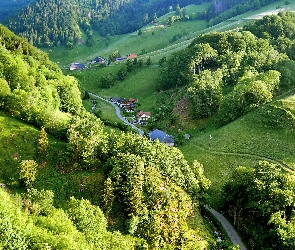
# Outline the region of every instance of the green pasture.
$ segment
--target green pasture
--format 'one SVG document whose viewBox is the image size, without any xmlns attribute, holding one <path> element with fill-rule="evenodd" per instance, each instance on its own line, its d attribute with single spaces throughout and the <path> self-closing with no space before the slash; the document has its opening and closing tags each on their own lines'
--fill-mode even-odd
<svg viewBox="0 0 295 250">
<path fill-rule="evenodd" d="M 266 126 L 261 119 L 259 109 L 252 112 L 221 128 L 205 130 L 201 132 L 198 128 L 190 128 L 189 132 L 191 136 L 190 140 L 183 145 L 178 147 L 190 164 L 195 160 L 203 164 L 204 168 L 205 174 L 212 182 L 209 192 L 212 198 L 213 205 L 217 206 L 221 199 L 220 192 L 223 185 L 229 178 L 233 170 L 239 166 L 252 167 L 262 160 L 266 160 L 281 165 L 285 171 L 295 171 L 295 155 L 294 151 L 295 137 L 294 130 L 290 128 L 280 129 L 272 129 Z M 294 111 L 294 105 L 295 97 L 292 95 L 282 99 L 280 104 L 284 107 Z"/>
<path fill-rule="evenodd" d="M 148 112 L 155 104 L 157 91 L 156 93 L 157 78 L 159 73 L 159 68 L 154 66 L 143 66 L 142 68 L 138 68 L 134 69 L 131 73 L 129 73 L 124 81 L 119 81 L 112 87 L 108 89 L 100 88 L 99 84 L 103 76 L 110 74 L 116 75 L 118 71 L 124 64 L 118 65 L 114 63 L 107 67 L 98 68 L 91 70 L 85 70 L 82 72 L 71 72 L 71 74 L 77 78 L 81 86 L 84 90 L 89 91 L 93 93 L 108 99 L 112 97 L 133 98 L 137 100 L 140 106 L 138 108 Z M 115 109 L 113 107 L 113 113 L 115 113 Z"/>
</svg>

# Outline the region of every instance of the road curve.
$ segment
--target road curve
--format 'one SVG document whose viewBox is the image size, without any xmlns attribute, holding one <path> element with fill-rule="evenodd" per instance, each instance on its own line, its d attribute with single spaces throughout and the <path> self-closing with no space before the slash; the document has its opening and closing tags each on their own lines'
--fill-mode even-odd
<svg viewBox="0 0 295 250">
<path fill-rule="evenodd" d="M 126 124 L 130 126 L 134 129 L 138 131 L 138 132 L 142 137 L 144 134 L 144 132 L 129 122 L 121 115 L 119 107 L 115 104 L 109 100 L 108 100 L 97 95 L 90 92 L 87 93 L 91 96 L 99 99 L 109 103 L 110 104 L 115 107 L 116 113 L 116 114 L 120 120 L 124 122 Z"/>
<path fill-rule="evenodd" d="M 236 231 L 230 223 L 223 215 L 219 213 L 215 210 L 211 208 L 207 205 L 205 205 L 205 207 L 221 224 L 224 229 L 227 233 L 230 239 L 234 245 L 238 245 L 240 246 L 240 250 L 247 250 L 246 246 L 244 244 Z"/>
</svg>

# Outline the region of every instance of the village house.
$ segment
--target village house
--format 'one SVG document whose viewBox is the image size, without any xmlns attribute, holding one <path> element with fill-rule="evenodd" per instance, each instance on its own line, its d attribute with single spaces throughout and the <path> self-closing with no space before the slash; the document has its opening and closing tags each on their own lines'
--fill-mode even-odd
<svg viewBox="0 0 295 250">
<path fill-rule="evenodd" d="M 93 63 L 105 63 L 105 59 L 101 57 L 96 57 L 93 61 Z"/>
<path fill-rule="evenodd" d="M 129 54 L 127 57 L 127 59 L 133 59 L 137 57 L 137 54 Z"/>
<path fill-rule="evenodd" d="M 145 112 L 141 111 L 136 115 L 137 121 L 139 124 L 147 124 L 147 123 L 148 120 L 151 116 L 150 112 Z"/>
<path fill-rule="evenodd" d="M 155 130 L 149 133 L 148 135 L 151 141 L 159 140 L 160 142 L 165 144 L 167 146 L 175 146 L 175 142 L 172 136 L 171 136 L 167 134 L 163 131 L 156 129 Z"/>
<path fill-rule="evenodd" d="M 86 65 L 82 63 L 72 63 L 70 66 L 70 70 L 82 70 L 86 68 Z"/>
</svg>

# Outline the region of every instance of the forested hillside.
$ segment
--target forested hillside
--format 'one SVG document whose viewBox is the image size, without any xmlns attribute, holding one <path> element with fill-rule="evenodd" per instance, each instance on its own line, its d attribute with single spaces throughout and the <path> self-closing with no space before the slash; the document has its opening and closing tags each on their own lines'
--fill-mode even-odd
<svg viewBox="0 0 295 250">
<path fill-rule="evenodd" d="M 160 16 L 176 8 L 179 1 L 175 0 L 167 2 L 163 1 L 144 0 L 138 1 L 133 0 L 115 1 L 109 0 L 101 1 L 83 0 L 85 1 L 73 0 L 59 1 L 51 0 L 47 1 L 41 0 L 37 0 L 12 17 L 5 23 L 9 28 L 21 36 L 26 38 L 33 44 L 41 46 L 65 45 L 71 48 L 82 36 L 83 31 L 86 35 L 86 40 L 87 44 L 92 45 L 93 41 L 93 31 L 98 31 L 102 36 L 127 33 L 137 30 L 144 25 L 152 22 L 156 22 L 157 16 Z M 187 0 L 180 4 L 185 5 L 195 3 L 193 0 Z"/>
<path fill-rule="evenodd" d="M 179 0 L 164 1 L 144 0 L 134 0 L 114 1 L 110 0 L 98 1 L 86 0 L 82 1 L 76 0 L 57 1 L 53 0 L 36 0 L 14 16 L 10 17 L 5 24 L 12 30 L 32 43 L 38 46 L 65 46 L 71 48 L 78 43 L 82 43 L 86 42 L 89 46 L 93 46 L 94 42 L 93 37 L 93 32 L 97 32 L 102 36 L 130 33 L 137 30 L 150 23 L 157 24 L 157 18 L 171 11 L 175 12 L 174 20 L 184 20 L 203 19 L 209 21 L 209 25 L 213 25 L 234 16 L 259 8 L 275 1 L 275 0 L 232 1 L 188 0 L 179 2 Z M 211 2 L 207 11 L 198 12 L 191 15 L 187 15 L 185 7 L 190 4 L 200 4 L 206 2 Z"/>
<path fill-rule="evenodd" d="M 181 98 L 186 97 L 190 108 L 190 117 L 197 121 L 205 123 L 216 128 L 232 122 L 243 116 L 240 120 L 246 119 L 244 115 L 250 112 L 255 114 L 251 121 L 269 129 L 268 133 L 282 132 L 282 128 L 292 131 L 295 123 L 294 104 L 291 100 L 294 96 L 295 79 L 294 68 L 294 52 L 295 15 L 289 11 L 275 15 L 267 16 L 250 24 L 239 30 L 223 32 L 214 32 L 198 36 L 187 48 L 162 60 L 158 89 L 176 93 L 181 88 Z M 294 185 L 294 171 L 286 172 L 277 165 L 266 162 L 259 162 L 252 169 L 247 166 L 237 168 L 223 188 L 222 199 L 224 210 L 247 240 L 248 246 L 252 249 L 294 249 Z M 159 121 L 154 125 L 167 129 L 177 123 L 177 119 L 172 120 L 168 117 L 173 116 L 173 102 L 167 98 L 166 102 L 162 100 L 162 107 L 168 107 L 165 112 L 154 110 L 156 116 Z M 291 103 L 284 108 L 281 96 L 290 98 Z M 226 143 L 218 140 L 221 149 Z M 166 116 L 167 123 L 163 122 L 163 116 Z M 242 145 L 235 150 L 242 150 Z M 241 139 L 237 137 L 233 141 Z"/>
<path fill-rule="evenodd" d="M 240 31 L 214 32 L 197 37 L 188 48 L 170 57 L 162 63 L 158 89 L 169 89 L 177 87 L 186 86 L 190 105 L 190 114 L 193 119 L 208 118 L 215 114 L 215 123 L 219 126 L 226 124 L 261 105 L 270 102 L 274 96 L 294 88 L 294 76 L 291 72 L 295 62 L 291 60 L 294 56 L 294 27 L 295 19 L 294 14 L 290 13 L 281 13 L 277 16 L 266 17 Z M 261 38 L 255 37 L 249 30 L 257 33 Z"/>
<path fill-rule="evenodd" d="M 21 11 L 21 9 L 28 5 L 30 3 L 34 1 L 32 0 L 2 0 L 0 3 L 0 21 L 2 21 L 11 16 L 15 13 Z"/>
<path fill-rule="evenodd" d="M 200 206 L 204 200 L 204 194 L 211 182 L 203 175 L 203 166 L 196 161 L 191 167 L 177 148 L 169 148 L 157 141 L 152 143 L 148 139 L 132 133 L 106 133 L 102 121 L 82 108 L 81 93 L 74 78 L 63 75 L 57 65 L 49 61 L 46 54 L 35 48 L 23 39 L 16 36 L 2 25 L 0 29 L 1 42 L 0 57 L 1 67 L 0 94 L 1 124 L 0 151 L 3 155 L 0 159 L 1 169 L 0 174 L 1 186 L 18 191 L 18 195 L 0 190 L 1 201 L 0 210 L 0 245 L 5 249 L 41 249 L 45 248 L 62 249 L 190 249 L 228 245 L 227 241 L 219 244 L 211 235 L 204 225 L 195 226 L 195 218 L 200 216 Z M 22 123 L 11 125 L 10 115 L 34 125 L 40 132 L 36 135 Z M 62 139 L 62 141 L 49 137 L 48 132 Z"/>
</svg>

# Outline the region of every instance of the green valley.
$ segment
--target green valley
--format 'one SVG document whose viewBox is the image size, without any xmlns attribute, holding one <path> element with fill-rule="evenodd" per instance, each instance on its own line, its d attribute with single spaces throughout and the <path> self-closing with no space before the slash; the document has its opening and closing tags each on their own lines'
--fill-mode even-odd
<svg viewBox="0 0 295 250">
<path fill-rule="evenodd" d="M 295 4 L 290 1 L 199 1 L 194 4 L 188 0 L 182 6 L 172 0 L 171 7 L 160 1 L 114 1 L 113 5 L 102 6 L 99 1 L 83 1 L 69 0 L 65 3 L 40 0 L 26 8 L 19 16 L 33 25 L 26 15 L 39 8 L 45 10 L 39 15 L 29 17 L 39 20 L 48 14 L 47 8 L 56 8 L 52 15 L 54 20 L 60 7 L 63 17 L 69 15 L 68 23 L 52 28 L 46 20 L 45 37 L 34 40 L 38 27 L 27 27 L 24 36 L 31 36 L 29 42 L 0 25 L 0 158 L 0 197 L 0 248 L 8 249 L 240 249 L 233 244 L 219 223 L 203 206 L 208 205 L 223 214 L 238 231 L 248 249 L 294 249 L 295 169 L 294 141 L 295 115 L 294 97 L 295 77 Z M 145 133 L 143 137 L 122 121 L 110 103 L 94 97 L 91 93 L 106 99 L 115 98 L 127 103 L 130 110 L 121 105 L 121 115 Z M 176 142 L 176 147 L 169 147 L 157 140 L 151 141 L 148 133 L 158 129 L 164 131 Z M 120 16 L 128 20 L 131 5 L 134 11 L 134 20 L 124 27 L 123 21 L 118 21 Z M 152 115 L 146 122 L 137 122 L 140 110 Z M 70 70 L 69 65 L 74 62 L 85 64 L 85 69 Z M 66 26 L 69 36 L 57 42 L 51 32 L 60 37 Z M 92 62 L 98 56 L 104 58 L 106 63 Z M 157 6 L 160 15 L 151 14 Z M 38 45 L 38 49 L 28 42 Z"/>
</svg>

